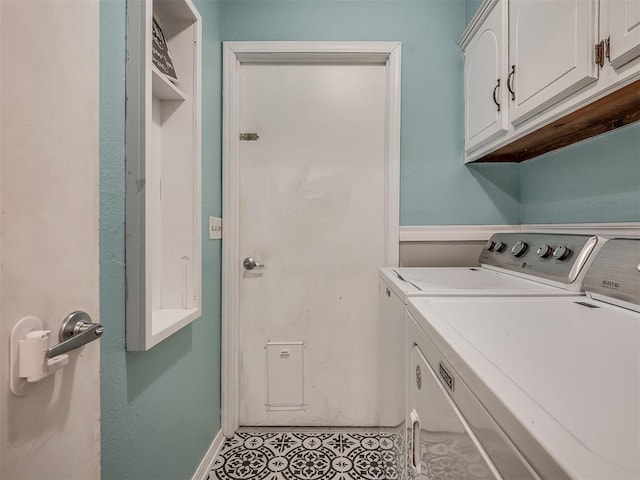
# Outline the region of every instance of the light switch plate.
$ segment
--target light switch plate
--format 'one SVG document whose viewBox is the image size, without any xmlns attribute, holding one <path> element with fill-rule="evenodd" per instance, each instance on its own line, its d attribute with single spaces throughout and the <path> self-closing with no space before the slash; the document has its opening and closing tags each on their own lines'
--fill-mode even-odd
<svg viewBox="0 0 640 480">
<path fill-rule="evenodd" d="M 215 217 L 209 216 L 209 239 L 213 240 L 222 238 L 222 217 Z"/>
</svg>

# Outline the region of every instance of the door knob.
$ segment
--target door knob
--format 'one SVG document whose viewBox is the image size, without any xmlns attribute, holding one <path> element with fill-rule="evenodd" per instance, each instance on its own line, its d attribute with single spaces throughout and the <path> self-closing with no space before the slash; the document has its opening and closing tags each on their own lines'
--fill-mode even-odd
<svg viewBox="0 0 640 480">
<path fill-rule="evenodd" d="M 246 270 L 252 270 L 257 267 L 264 267 L 264 264 L 257 263 L 255 259 L 252 257 L 246 257 L 243 262 L 243 265 Z"/>
<path fill-rule="evenodd" d="M 85 312 L 77 311 L 68 315 L 63 322 L 59 335 L 60 343 L 48 349 L 45 356 L 52 358 L 84 345 L 97 339 L 104 333 L 104 327 L 100 324 L 91 322 L 91 317 Z"/>
</svg>

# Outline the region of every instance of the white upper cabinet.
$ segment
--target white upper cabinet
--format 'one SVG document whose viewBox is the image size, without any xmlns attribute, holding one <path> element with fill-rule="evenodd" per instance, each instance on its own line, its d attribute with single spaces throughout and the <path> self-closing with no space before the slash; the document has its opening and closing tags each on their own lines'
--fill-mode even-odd
<svg viewBox="0 0 640 480">
<path fill-rule="evenodd" d="M 608 0 L 604 6 L 608 8 L 608 17 L 609 43 L 610 47 L 609 60 L 613 68 L 617 68 L 640 56 L 640 0 Z"/>
<path fill-rule="evenodd" d="M 458 41 L 465 53 L 465 161 L 513 162 L 526 160 L 599 134 L 640 120 L 638 105 L 640 86 L 640 0 L 485 0 Z"/>
<path fill-rule="evenodd" d="M 593 47 L 596 43 L 596 21 L 597 5 L 596 0 L 555 0 L 551 1 L 529 0 L 509 0 L 509 66 L 508 87 L 512 93 L 510 109 L 510 120 L 515 126 L 593 82 L 598 79 L 598 70 L 593 57 Z"/>
<path fill-rule="evenodd" d="M 465 97 L 466 101 L 465 122 L 465 150 L 469 152 L 508 132 L 507 96 L 505 68 L 506 42 L 506 2 L 496 1 L 489 5 L 483 22 L 478 25 L 478 29 L 470 33 L 463 43 L 465 59 Z"/>
</svg>

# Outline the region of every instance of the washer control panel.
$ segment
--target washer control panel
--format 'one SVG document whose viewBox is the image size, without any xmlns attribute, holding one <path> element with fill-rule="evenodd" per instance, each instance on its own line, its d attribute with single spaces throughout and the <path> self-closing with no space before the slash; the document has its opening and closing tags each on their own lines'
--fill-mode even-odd
<svg viewBox="0 0 640 480">
<path fill-rule="evenodd" d="M 532 233 L 499 233 L 492 236 L 485 246 L 479 258 L 481 264 L 502 268 L 524 274 L 569 284 L 575 281 L 599 240 L 597 236 Z"/>
</svg>

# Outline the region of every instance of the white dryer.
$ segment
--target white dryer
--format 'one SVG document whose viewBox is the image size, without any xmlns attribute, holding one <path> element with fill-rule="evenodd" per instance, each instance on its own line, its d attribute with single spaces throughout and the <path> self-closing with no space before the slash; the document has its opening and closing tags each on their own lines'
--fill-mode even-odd
<svg viewBox="0 0 640 480">
<path fill-rule="evenodd" d="M 415 352 L 411 365 L 414 377 L 410 390 L 408 409 L 423 436 L 446 433 L 438 447 L 444 459 L 446 446 L 453 453 L 444 462 L 450 473 L 457 468 L 452 478 L 640 479 L 640 239 L 613 239 L 606 243 L 591 264 L 583 283 L 588 295 L 584 297 L 538 296 L 534 297 L 412 297 L 408 306 L 408 330 Z M 431 420 L 433 397 L 428 400 L 419 385 L 427 374 L 435 378 L 465 430 L 446 428 Z M 438 479 L 438 450 L 424 463 L 424 453 L 410 450 L 423 460 L 421 466 L 430 470 L 430 478 Z M 453 450 L 454 443 L 464 444 L 464 435 L 468 436 L 474 448 Z M 424 447 L 425 441 L 416 443 L 416 448 Z"/>
<path fill-rule="evenodd" d="M 586 266 L 606 240 L 595 236 L 528 233 L 502 233 L 493 235 L 484 248 L 479 258 L 480 267 L 381 268 L 379 272 L 379 297 L 378 342 L 379 374 L 378 378 L 379 424 L 383 427 L 395 428 L 404 431 L 406 424 L 406 394 L 405 390 L 407 363 L 412 361 L 407 355 L 405 315 L 408 300 L 413 297 L 508 296 L 571 296 L 582 295 L 582 281 Z"/>
</svg>

